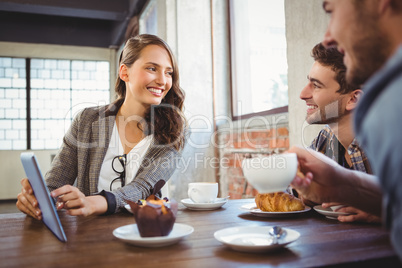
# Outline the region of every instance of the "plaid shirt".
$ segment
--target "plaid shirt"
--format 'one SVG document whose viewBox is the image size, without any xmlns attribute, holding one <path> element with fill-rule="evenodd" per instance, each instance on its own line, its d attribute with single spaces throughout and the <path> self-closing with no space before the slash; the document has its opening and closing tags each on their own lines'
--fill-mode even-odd
<svg viewBox="0 0 402 268">
<path fill-rule="evenodd" d="M 345 158 L 345 149 L 339 141 L 334 133 L 327 124 L 319 133 L 319 134 L 313 141 L 309 148 L 322 153 L 339 163 L 343 167 L 360 171 L 367 173 L 372 174 L 372 170 L 369 162 L 365 154 L 358 144 L 356 140 L 354 139 L 347 149 L 347 152 L 350 157 L 352 164 L 352 168 L 348 163 Z"/>
</svg>

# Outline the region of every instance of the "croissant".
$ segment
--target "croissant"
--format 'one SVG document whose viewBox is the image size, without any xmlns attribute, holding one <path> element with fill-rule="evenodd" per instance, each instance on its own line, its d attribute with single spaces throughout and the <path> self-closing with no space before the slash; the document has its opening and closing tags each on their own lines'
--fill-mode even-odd
<svg viewBox="0 0 402 268">
<path fill-rule="evenodd" d="M 261 211 L 272 212 L 282 212 L 299 211 L 304 209 L 305 207 L 304 203 L 299 199 L 292 195 L 288 194 L 284 192 L 274 192 L 276 193 L 262 194 L 258 194 L 255 198 L 255 202 L 257 206 Z"/>
</svg>

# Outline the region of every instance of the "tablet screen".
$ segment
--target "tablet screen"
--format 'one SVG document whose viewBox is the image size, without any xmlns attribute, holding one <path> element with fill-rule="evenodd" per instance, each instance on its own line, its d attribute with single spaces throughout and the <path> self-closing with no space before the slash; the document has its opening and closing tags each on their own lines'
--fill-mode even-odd
<svg viewBox="0 0 402 268">
<path fill-rule="evenodd" d="M 52 197 L 51 196 L 41 172 L 35 156 L 33 153 L 21 153 L 21 161 L 23 165 L 24 169 L 32 188 L 39 205 L 39 207 L 42 213 L 42 218 L 44 223 L 54 234 L 60 241 L 65 242 L 67 241 L 64 231 L 57 213 L 55 205 Z"/>
</svg>

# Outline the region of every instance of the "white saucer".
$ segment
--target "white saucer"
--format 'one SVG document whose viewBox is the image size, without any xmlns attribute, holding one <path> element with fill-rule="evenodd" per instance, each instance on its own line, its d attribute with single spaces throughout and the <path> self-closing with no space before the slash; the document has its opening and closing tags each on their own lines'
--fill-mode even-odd
<svg viewBox="0 0 402 268">
<path fill-rule="evenodd" d="M 287 228 L 283 228 L 288 234 L 284 237 L 278 240 L 278 244 L 273 244 L 273 239 L 267 234 L 271 226 L 244 226 L 242 227 L 236 227 L 226 228 L 218 231 L 214 233 L 214 237 L 219 241 L 225 245 L 237 251 L 248 252 L 265 252 L 275 250 L 284 247 L 290 243 L 295 241 L 300 237 L 300 233 L 294 230 Z"/>
<path fill-rule="evenodd" d="M 141 237 L 137 228 L 137 224 L 133 224 L 122 226 L 117 228 L 113 231 L 113 235 L 117 238 L 123 241 L 137 246 L 148 247 L 161 247 L 169 245 L 176 243 L 186 236 L 190 235 L 194 230 L 192 226 L 184 224 L 175 223 L 171 232 L 168 236 L 148 237 Z"/>
<path fill-rule="evenodd" d="M 283 212 L 268 212 L 262 211 L 259 209 L 257 207 L 255 203 L 248 203 L 250 204 L 246 204 L 240 207 L 240 209 L 247 211 L 256 216 L 263 217 L 270 217 L 274 218 L 281 217 L 286 217 L 293 216 L 296 214 L 304 213 L 310 211 L 311 209 L 311 207 L 307 206 L 306 205 L 304 210 L 297 211 Z"/>
<path fill-rule="evenodd" d="M 212 203 L 194 203 L 191 199 L 187 198 L 188 199 L 183 199 L 182 198 L 181 203 L 189 209 L 192 210 L 214 210 L 219 208 L 223 206 L 228 200 L 228 198 L 218 198 Z"/>
<path fill-rule="evenodd" d="M 331 208 L 324 208 L 320 205 L 317 205 L 313 207 L 314 210 L 330 219 L 334 219 L 337 220 L 337 217 L 340 216 L 345 216 L 352 215 L 352 213 L 340 212 L 333 211 Z"/>
</svg>

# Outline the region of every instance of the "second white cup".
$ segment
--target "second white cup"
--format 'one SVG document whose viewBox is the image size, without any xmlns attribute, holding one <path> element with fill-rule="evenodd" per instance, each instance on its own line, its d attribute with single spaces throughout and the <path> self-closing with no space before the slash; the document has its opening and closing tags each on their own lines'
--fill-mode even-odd
<svg viewBox="0 0 402 268">
<path fill-rule="evenodd" d="M 212 182 L 196 182 L 194 183 L 189 183 L 188 194 L 189 198 L 195 203 L 211 203 L 215 202 L 216 199 L 218 194 L 218 183 Z"/>
</svg>

